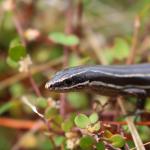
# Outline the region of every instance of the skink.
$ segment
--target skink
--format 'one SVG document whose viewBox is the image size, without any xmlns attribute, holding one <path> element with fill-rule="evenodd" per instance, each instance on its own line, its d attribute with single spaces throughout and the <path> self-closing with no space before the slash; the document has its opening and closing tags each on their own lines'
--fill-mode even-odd
<svg viewBox="0 0 150 150">
<path fill-rule="evenodd" d="M 45 88 L 46 88 L 52 91 L 64 92 L 76 90 L 87 90 L 93 92 L 97 92 L 102 95 L 110 96 L 114 96 L 123 95 L 127 96 L 131 95 L 136 96 L 140 98 L 144 98 L 150 96 L 150 64 L 138 64 L 136 65 L 115 65 L 105 66 L 101 65 L 91 66 L 80 66 L 67 69 L 64 70 L 57 73 L 56 74 L 51 80 L 46 83 Z"/>
</svg>

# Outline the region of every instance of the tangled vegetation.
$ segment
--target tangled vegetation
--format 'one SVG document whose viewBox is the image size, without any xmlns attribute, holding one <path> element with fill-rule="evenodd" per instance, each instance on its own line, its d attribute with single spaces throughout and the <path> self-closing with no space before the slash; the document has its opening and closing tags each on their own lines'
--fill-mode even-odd
<svg viewBox="0 0 150 150">
<path fill-rule="evenodd" d="M 51 92 L 45 89 L 45 84 L 56 72 L 65 68 L 87 64 L 93 65 L 96 64 L 106 65 L 121 64 L 146 63 L 150 63 L 150 5 L 149 0 L 127 0 L 123 1 L 107 0 L 44 0 L 0 0 L 0 97 L 0 150 L 18 150 L 22 149 L 49 150 L 103 150 L 107 149 L 114 150 L 139 150 L 150 149 L 150 120 L 149 122 L 150 101 L 147 97 L 144 109 L 144 113 L 134 116 L 128 116 L 128 112 L 133 112 L 136 108 L 136 99 L 132 97 L 128 98 L 116 97 L 106 97 L 90 92 L 79 92 L 59 93 Z"/>
</svg>

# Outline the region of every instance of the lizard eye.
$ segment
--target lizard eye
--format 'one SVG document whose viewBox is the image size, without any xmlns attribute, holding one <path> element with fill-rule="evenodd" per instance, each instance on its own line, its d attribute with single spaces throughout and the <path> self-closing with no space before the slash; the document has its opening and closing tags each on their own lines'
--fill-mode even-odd
<svg viewBox="0 0 150 150">
<path fill-rule="evenodd" d="M 71 80 L 67 80 L 65 81 L 66 85 L 71 85 L 72 83 L 72 81 Z"/>
</svg>

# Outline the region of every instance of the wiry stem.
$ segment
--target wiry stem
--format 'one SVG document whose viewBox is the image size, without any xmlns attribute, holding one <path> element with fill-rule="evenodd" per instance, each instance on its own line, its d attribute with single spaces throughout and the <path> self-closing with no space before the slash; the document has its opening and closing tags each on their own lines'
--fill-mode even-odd
<svg viewBox="0 0 150 150">
<path fill-rule="evenodd" d="M 69 0 L 68 1 L 68 5 L 67 10 L 65 16 L 66 14 L 66 22 L 65 33 L 68 34 L 72 33 L 73 29 L 72 25 L 73 11 L 72 13 L 73 8 L 72 10 L 73 2 Z M 60 97 L 60 112 L 63 117 L 65 116 L 66 112 L 66 106 L 67 108 L 66 101 L 66 94 L 61 94 Z M 69 47 L 65 46 L 64 47 L 64 62 L 63 66 L 64 68 L 66 67 L 68 63 L 69 53 Z"/>
<path fill-rule="evenodd" d="M 31 74 L 29 70 L 28 75 L 29 73 L 29 79 L 33 89 L 34 89 L 34 90 L 36 94 L 36 95 L 40 97 L 41 95 L 41 93 L 38 87 Z"/>
<path fill-rule="evenodd" d="M 132 64 L 135 62 L 135 58 L 137 57 L 135 57 L 137 53 L 138 49 L 139 34 L 140 24 L 140 20 L 139 16 L 136 16 L 134 23 L 134 31 L 132 41 L 131 51 L 128 58 L 126 62 L 128 64 Z"/>
</svg>

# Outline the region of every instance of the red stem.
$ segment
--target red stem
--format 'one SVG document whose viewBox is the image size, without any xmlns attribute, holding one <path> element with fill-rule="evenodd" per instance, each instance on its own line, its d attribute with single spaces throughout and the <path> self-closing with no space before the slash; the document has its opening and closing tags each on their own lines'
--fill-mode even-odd
<svg viewBox="0 0 150 150">
<path fill-rule="evenodd" d="M 73 2 L 69 0 L 68 1 L 68 6 L 67 10 L 65 14 L 66 18 L 66 22 L 65 33 L 68 34 L 72 33 L 73 29 L 72 23 L 73 13 L 73 9 L 72 5 L 73 7 Z M 66 100 L 66 94 L 61 94 L 60 97 L 60 113 L 64 118 L 65 116 L 67 107 Z M 64 65 L 63 63 L 64 68 L 66 67 L 68 63 L 69 53 L 69 47 L 65 46 L 64 47 Z"/>
<path fill-rule="evenodd" d="M 38 87 L 31 74 L 30 73 L 29 71 L 29 79 L 31 84 L 33 88 L 33 89 L 38 97 L 41 97 L 41 93 Z"/>
</svg>

